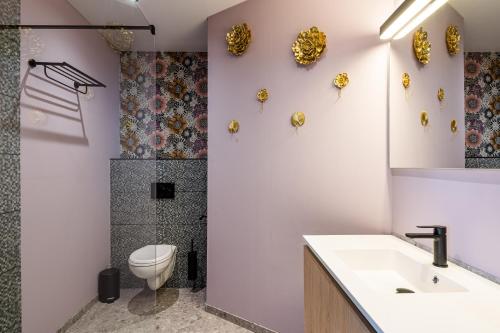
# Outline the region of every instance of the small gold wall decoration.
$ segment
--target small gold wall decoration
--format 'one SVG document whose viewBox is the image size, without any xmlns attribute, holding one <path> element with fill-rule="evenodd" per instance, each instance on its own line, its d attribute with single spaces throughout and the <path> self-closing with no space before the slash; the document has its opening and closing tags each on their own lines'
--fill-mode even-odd
<svg viewBox="0 0 500 333">
<path fill-rule="evenodd" d="M 296 112 L 292 115 L 291 120 L 291 122 L 293 126 L 297 128 L 303 126 L 305 122 L 305 114 L 302 112 Z"/>
<path fill-rule="evenodd" d="M 226 34 L 227 50 L 232 54 L 236 56 L 240 56 L 245 53 L 252 39 L 251 31 L 246 23 L 236 25 L 232 26 L 231 30 Z"/>
<path fill-rule="evenodd" d="M 446 31 L 446 42 L 448 53 L 453 56 L 453 55 L 457 55 L 460 51 L 460 44 L 461 36 L 458 30 L 457 26 L 452 25 L 448 26 L 448 27 Z"/>
<path fill-rule="evenodd" d="M 238 121 L 236 120 L 231 120 L 228 126 L 228 129 L 229 133 L 234 134 L 236 134 L 239 130 L 240 126 Z"/>
<path fill-rule="evenodd" d="M 458 124 L 456 120 L 454 119 L 453 119 L 450 124 L 450 128 L 452 133 L 456 133 L 458 130 Z"/>
<path fill-rule="evenodd" d="M 405 72 L 402 76 L 402 84 L 405 90 L 409 88 L 411 83 L 411 79 L 409 74 Z"/>
<path fill-rule="evenodd" d="M 427 112 L 426 111 L 422 111 L 420 115 L 420 121 L 422 126 L 426 127 L 428 125 L 429 121 L 429 117 Z"/>
<path fill-rule="evenodd" d="M 261 104 L 261 113 L 263 110 L 263 104 L 267 101 L 269 97 L 269 93 L 267 89 L 265 88 L 261 89 L 257 92 L 257 99 Z"/>
<path fill-rule="evenodd" d="M 440 102 L 443 102 L 445 98 L 445 92 L 443 88 L 439 88 L 437 93 L 437 97 Z"/>
<path fill-rule="evenodd" d="M 339 89 L 339 97 L 340 97 L 342 89 L 346 87 L 349 83 L 349 78 L 347 73 L 339 73 L 334 80 L 333 83 L 334 86 Z"/>
<path fill-rule="evenodd" d="M 296 41 L 292 44 L 292 50 L 294 54 L 296 62 L 302 65 L 308 65 L 313 63 L 317 61 L 321 56 L 326 46 L 327 41 L 326 34 L 321 32 L 315 25 L 308 30 L 302 31 L 298 34 Z"/>
<path fill-rule="evenodd" d="M 413 47 L 415 55 L 419 62 L 425 65 L 429 63 L 430 61 L 431 44 L 428 39 L 428 33 L 421 27 L 414 33 L 413 40 Z"/>
</svg>

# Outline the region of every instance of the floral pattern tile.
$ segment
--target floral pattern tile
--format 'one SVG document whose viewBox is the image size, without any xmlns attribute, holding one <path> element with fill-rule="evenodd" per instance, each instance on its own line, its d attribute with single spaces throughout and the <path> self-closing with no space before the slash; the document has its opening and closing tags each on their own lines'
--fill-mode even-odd
<svg viewBox="0 0 500 333">
<path fill-rule="evenodd" d="M 207 53 L 200 53 L 126 52 L 121 55 L 121 157 L 129 159 L 182 159 L 207 158 Z"/>
<path fill-rule="evenodd" d="M 465 53 L 465 105 L 466 135 L 465 140 L 466 158 L 500 157 L 500 53 L 473 52 Z"/>
</svg>

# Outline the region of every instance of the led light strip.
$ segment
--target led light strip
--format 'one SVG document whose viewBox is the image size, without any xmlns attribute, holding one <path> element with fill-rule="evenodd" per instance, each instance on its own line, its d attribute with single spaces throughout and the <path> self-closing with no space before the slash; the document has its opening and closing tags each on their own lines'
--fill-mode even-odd
<svg viewBox="0 0 500 333">
<path fill-rule="evenodd" d="M 446 3 L 449 0 L 405 0 L 396 10 L 384 23 L 380 29 L 380 37 L 382 40 L 399 39 L 405 36 Z"/>
</svg>

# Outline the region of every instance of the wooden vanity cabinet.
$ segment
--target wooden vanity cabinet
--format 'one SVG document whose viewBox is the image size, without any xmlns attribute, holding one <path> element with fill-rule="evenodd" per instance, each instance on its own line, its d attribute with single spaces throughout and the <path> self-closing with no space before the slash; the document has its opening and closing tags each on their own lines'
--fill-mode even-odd
<svg viewBox="0 0 500 333">
<path fill-rule="evenodd" d="M 305 333 L 367 333 L 375 331 L 365 318 L 343 291 L 334 279 L 315 256 L 308 246 L 304 246 L 304 294 L 305 316 Z"/>
</svg>

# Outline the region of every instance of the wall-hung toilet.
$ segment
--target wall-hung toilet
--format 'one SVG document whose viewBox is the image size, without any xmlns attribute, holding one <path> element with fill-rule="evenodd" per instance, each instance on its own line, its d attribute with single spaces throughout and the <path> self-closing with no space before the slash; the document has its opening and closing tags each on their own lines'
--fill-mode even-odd
<svg viewBox="0 0 500 333">
<path fill-rule="evenodd" d="M 139 278 L 147 280 L 148 285 L 152 290 L 156 290 L 162 286 L 168 279 L 172 275 L 176 260 L 177 248 L 173 245 L 147 245 L 133 252 L 130 256 L 128 261 L 131 272 Z"/>
</svg>

